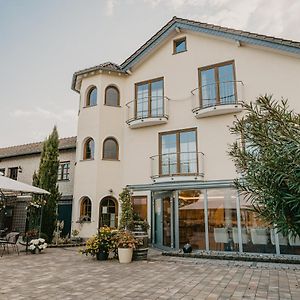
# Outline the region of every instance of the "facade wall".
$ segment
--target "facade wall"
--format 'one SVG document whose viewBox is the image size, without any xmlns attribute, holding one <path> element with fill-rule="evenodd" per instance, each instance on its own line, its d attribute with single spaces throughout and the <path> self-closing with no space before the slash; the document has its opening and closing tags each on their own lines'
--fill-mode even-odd
<svg viewBox="0 0 300 300">
<path fill-rule="evenodd" d="M 80 229 L 82 236 L 89 236 L 95 232 L 99 224 L 99 201 L 112 190 L 111 194 L 116 198 L 125 185 L 152 184 L 150 156 L 159 154 L 159 133 L 174 130 L 190 128 L 197 128 L 197 136 L 198 150 L 204 153 L 204 181 L 235 179 L 237 175 L 234 166 L 227 153 L 229 144 L 236 138 L 230 135 L 228 128 L 234 120 L 234 113 L 197 119 L 192 111 L 199 99 L 198 93 L 192 96 L 191 91 L 198 87 L 198 68 L 227 61 L 234 60 L 236 79 L 244 83 L 239 85 L 239 100 L 254 101 L 260 94 L 272 93 L 275 99 L 288 98 L 291 108 L 300 111 L 300 105 L 297 99 L 300 89 L 297 76 L 300 71 L 300 58 L 286 53 L 276 52 L 266 48 L 259 48 L 246 45 L 238 46 L 235 42 L 213 37 L 198 33 L 182 32 L 168 39 L 154 52 L 135 66 L 128 76 L 105 72 L 95 74 L 82 80 L 80 95 L 81 100 L 78 124 L 78 142 L 77 146 L 74 197 L 73 226 Z M 125 104 L 135 99 L 135 83 L 156 78 L 164 77 L 164 95 L 168 97 L 168 112 L 169 118 L 167 124 L 131 129 L 125 122 L 127 118 L 127 108 Z M 106 136 L 113 136 L 117 138 L 120 148 L 120 161 L 102 161 L 102 143 Z M 121 98 L 121 107 L 108 107 L 104 105 L 104 95 L 105 87 L 109 84 L 113 84 L 119 87 Z M 92 201 L 92 218 L 91 223 L 81 224 L 76 223 L 79 217 L 80 200 L 82 196 L 89 196 Z M 89 136 L 93 137 L 95 141 L 95 159 L 91 161 L 82 161 L 82 146 L 84 139 Z M 98 104 L 94 107 L 84 108 L 84 103 L 87 91 L 92 84 L 98 87 Z M 173 38 L 179 38 L 185 36 L 187 40 L 187 51 L 173 56 Z M 236 113 L 239 118 L 243 113 Z M 144 193 L 149 195 L 149 191 Z"/>
</svg>

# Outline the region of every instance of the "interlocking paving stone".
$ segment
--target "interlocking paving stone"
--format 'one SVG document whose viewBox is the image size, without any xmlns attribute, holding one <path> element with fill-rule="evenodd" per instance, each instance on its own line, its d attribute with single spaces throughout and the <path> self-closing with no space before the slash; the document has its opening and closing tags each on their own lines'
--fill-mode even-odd
<svg viewBox="0 0 300 300">
<path fill-rule="evenodd" d="M 22 251 L 19 257 L 16 253 L 5 254 L 0 260 L 0 300 L 37 299 L 87 299 L 91 300 L 118 299 L 184 299 L 188 300 L 205 299 L 293 299 L 300 300 L 300 265 L 293 265 L 228 261 L 160 256 L 160 252 L 151 250 L 148 261 L 133 262 L 127 265 L 120 265 L 117 260 L 112 260 L 101 262 L 89 257 L 78 254 L 78 248 L 52 248 L 39 255 L 26 255 Z"/>
</svg>

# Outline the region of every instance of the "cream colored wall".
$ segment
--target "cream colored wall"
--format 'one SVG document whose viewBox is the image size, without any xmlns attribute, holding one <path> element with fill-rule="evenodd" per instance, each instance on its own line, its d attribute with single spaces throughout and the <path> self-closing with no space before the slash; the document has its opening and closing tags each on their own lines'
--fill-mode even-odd
<svg viewBox="0 0 300 300">
<path fill-rule="evenodd" d="M 112 75 L 103 74 L 84 79 L 81 90 L 81 102 L 80 113 L 78 119 L 78 127 L 76 161 L 73 214 L 73 228 L 79 229 L 81 236 L 86 237 L 94 234 L 99 222 L 99 209 L 100 201 L 106 196 L 112 196 L 118 199 L 118 196 L 122 189 L 122 185 L 121 181 L 122 175 L 123 154 L 124 144 L 123 138 L 124 116 L 124 105 L 125 101 L 124 97 L 123 84 L 124 78 Z M 119 142 L 119 161 L 102 160 L 102 147 L 103 141 L 108 137 L 113 137 Z M 115 85 L 119 89 L 121 97 L 120 102 L 120 107 L 113 107 L 104 105 L 104 98 L 105 88 L 111 84 Z M 91 199 L 92 205 L 92 213 L 91 222 L 82 224 L 76 223 L 80 216 L 80 198 L 87 196 Z M 95 144 L 95 151 L 94 160 L 83 160 L 83 154 L 82 152 L 84 140 L 88 137 L 93 137 Z M 85 107 L 85 102 L 86 94 L 92 84 L 97 87 L 97 105 L 93 107 Z"/>
<path fill-rule="evenodd" d="M 6 175 L 8 175 L 8 168 L 21 166 L 23 172 L 19 172 L 17 180 L 24 183 L 28 184 L 32 184 L 32 178 L 34 171 L 38 170 L 39 165 L 40 161 L 40 155 L 28 155 L 24 156 L 20 156 L 11 158 L 5 158 L 0 160 L 0 168 L 6 168 Z M 73 196 L 74 178 L 75 151 L 75 149 L 72 150 L 60 152 L 59 157 L 60 161 L 70 161 L 70 181 L 58 181 L 59 188 L 60 193 L 61 192 L 63 196 Z"/>
<path fill-rule="evenodd" d="M 132 74 L 128 76 L 117 76 L 104 73 L 82 79 L 81 95 L 83 99 L 89 85 L 96 85 L 98 89 L 98 106 L 90 108 L 81 108 L 78 125 L 78 136 L 77 161 L 75 177 L 73 220 L 78 219 L 79 215 L 79 198 L 85 195 L 91 197 L 93 204 L 92 223 L 81 225 L 82 236 L 88 236 L 94 233 L 98 225 L 99 202 L 102 197 L 108 194 L 109 188 L 113 189 L 115 198 L 126 184 L 139 184 L 152 183 L 150 176 L 150 156 L 158 154 L 158 133 L 166 131 L 197 127 L 198 151 L 202 151 L 205 155 L 205 175 L 204 180 L 233 179 L 237 176 L 234 166 L 227 153 L 229 145 L 235 138 L 229 134 L 228 126 L 232 125 L 234 114 L 215 116 L 197 120 L 192 112 L 192 103 L 197 96 L 192 96 L 190 91 L 198 87 L 198 68 L 230 60 L 235 60 L 236 80 L 242 80 L 244 84 L 243 92 L 245 97 L 239 100 L 253 101 L 259 94 L 272 93 L 278 100 L 282 97 L 289 99 L 289 103 L 296 111 L 300 111 L 298 74 L 300 74 L 300 59 L 295 57 L 269 50 L 247 46 L 238 47 L 235 42 L 210 37 L 194 33 L 180 33 L 175 38 L 187 36 L 187 51 L 173 56 L 173 44 L 172 39 L 167 40 L 158 50 L 136 67 L 132 69 Z M 151 79 L 164 76 L 164 94 L 171 99 L 169 103 L 169 120 L 167 124 L 135 129 L 130 129 L 125 122 L 127 114 L 125 103 L 134 99 L 134 84 L 141 81 Z M 106 136 L 114 136 L 118 139 L 120 147 L 120 162 L 101 161 L 102 142 Z M 121 97 L 121 108 L 103 106 L 105 86 L 111 83 L 119 86 Z M 81 161 L 82 141 L 86 136 L 92 136 L 96 142 L 95 161 Z"/>
</svg>

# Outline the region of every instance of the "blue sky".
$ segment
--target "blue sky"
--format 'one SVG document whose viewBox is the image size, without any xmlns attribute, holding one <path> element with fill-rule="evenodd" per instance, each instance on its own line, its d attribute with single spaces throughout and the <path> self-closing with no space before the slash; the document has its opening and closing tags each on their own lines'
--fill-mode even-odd
<svg viewBox="0 0 300 300">
<path fill-rule="evenodd" d="M 26 0 L 0 0 L 0 76 L 1 90 L 0 147 L 43 140 L 49 133 L 54 125 L 57 125 L 61 137 L 76 135 L 77 121 L 78 95 L 70 89 L 72 75 L 75 71 L 107 61 L 122 62 L 175 15 L 201 21 L 300 41 L 300 0 L 188 0 Z"/>
</svg>

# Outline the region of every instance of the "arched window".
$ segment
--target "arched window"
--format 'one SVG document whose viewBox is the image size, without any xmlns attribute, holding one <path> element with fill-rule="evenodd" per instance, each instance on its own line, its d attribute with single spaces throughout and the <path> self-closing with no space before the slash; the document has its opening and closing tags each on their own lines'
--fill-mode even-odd
<svg viewBox="0 0 300 300">
<path fill-rule="evenodd" d="M 103 145 L 103 159 L 118 160 L 119 156 L 119 147 L 117 141 L 113 138 L 108 138 L 104 140 Z"/>
<path fill-rule="evenodd" d="M 120 94 L 118 89 L 114 86 L 108 86 L 105 91 L 105 104 L 109 106 L 120 106 Z"/>
<path fill-rule="evenodd" d="M 90 88 L 87 94 L 86 100 L 86 104 L 87 108 L 89 106 L 93 106 L 97 105 L 97 88 L 93 86 L 93 87 Z"/>
<path fill-rule="evenodd" d="M 118 217 L 118 207 L 117 200 L 112 197 L 108 196 L 101 200 L 99 210 L 100 208 L 99 215 L 99 227 L 107 226 L 113 228 L 118 226 L 117 215 Z"/>
<path fill-rule="evenodd" d="M 87 197 L 83 197 L 80 203 L 80 221 L 83 222 L 87 222 L 91 221 L 91 208 L 92 210 L 91 200 Z"/>
<path fill-rule="evenodd" d="M 91 138 L 89 138 L 85 141 L 83 149 L 83 159 L 85 160 L 90 159 L 94 159 L 94 140 Z"/>
</svg>

